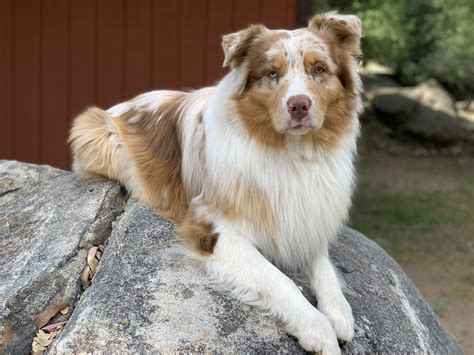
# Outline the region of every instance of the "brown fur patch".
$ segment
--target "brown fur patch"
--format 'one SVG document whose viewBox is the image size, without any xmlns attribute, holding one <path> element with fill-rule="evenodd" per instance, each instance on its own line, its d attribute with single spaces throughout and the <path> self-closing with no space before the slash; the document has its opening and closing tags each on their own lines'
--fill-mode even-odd
<svg viewBox="0 0 474 355">
<path fill-rule="evenodd" d="M 353 118 L 352 115 L 354 102 L 352 98 L 348 96 L 340 83 L 335 77 L 329 74 L 322 74 L 327 77 L 320 79 L 327 82 L 323 91 L 318 86 L 313 84 L 308 86 L 313 96 L 317 97 L 320 104 L 326 108 L 323 124 L 321 128 L 315 131 L 311 131 L 301 137 L 302 144 L 306 144 L 313 148 L 319 145 L 329 148 L 335 147 L 339 142 L 343 134 L 350 124 Z"/>
<path fill-rule="evenodd" d="M 235 221 L 242 220 L 247 222 L 276 246 L 273 215 L 271 211 L 270 203 L 264 191 L 255 184 L 247 180 L 240 176 L 237 177 L 230 172 L 221 172 L 221 176 L 233 177 L 225 180 L 225 186 L 221 185 L 222 181 L 217 182 L 213 182 L 209 176 L 205 176 L 204 190 L 200 199 L 199 203 L 196 202 L 189 208 L 184 220 L 178 226 L 177 231 L 202 255 L 208 255 L 212 253 L 219 236 L 214 230 L 214 226 L 205 217 L 197 215 L 197 208 L 201 208 L 207 211 L 214 211 L 221 214 L 227 219 L 231 221 Z"/>
<path fill-rule="evenodd" d="M 313 17 L 309 22 L 308 29 L 319 34 L 326 33 L 331 35 L 333 41 L 338 42 L 339 46 L 350 55 L 354 57 L 357 57 L 361 55 L 360 44 L 360 34 L 354 28 L 354 27 L 342 20 L 335 18 L 330 14 L 323 15 L 318 15 Z"/>
<path fill-rule="evenodd" d="M 324 59 L 317 52 L 311 51 L 309 51 L 304 54 L 303 59 L 305 70 L 305 72 L 309 75 L 315 75 L 315 69 L 316 65 L 318 65 L 322 67 L 327 71 L 329 70 L 329 67 Z"/>
<path fill-rule="evenodd" d="M 214 232 L 214 228 L 212 224 L 204 221 L 200 221 L 195 215 L 194 211 L 190 209 L 183 222 L 178 226 L 177 231 L 184 239 L 190 243 L 192 247 L 202 255 L 211 255 L 218 240 L 219 234 Z"/>
<path fill-rule="evenodd" d="M 279 98 L 284 89 L 283 88 L 277 92 L 269 92 L 263 91 L 258 88 L 254 87 L 241 99 L 236 100 L 238 112 L 241 120 L 251 136 L 264 145 L 273 148 L 280 149 L 284 147 L 285 143 L 285 135 L 276 131 L 272 121 L 270 110 L 280 104 Z"/>
<path fill-rule="evenodd" d="M 204 196 L 205 204 L 222 213 L 224 217 L 232 221 L 243 220 L 247 222 L 268 239 L 275 243 L 274 236 L 275 232 L 274 227 L 274 219 L 270 203 L 266 194 L 256 183 L 248 180 L 241 176 L 236 176 L 229 171 L 225 176 L 234 176 L 227 180 L 224 186 L 214 183 L 207 178 L 205 186 L 211 188 L 204 191 Z"/>
<path fill-rule="evenodd" d="M 250 88 L 253 83 L 266 76 L 270 70 L 275 70 L 281 78 L 286 73 L 287 69 L 287 60 L 283 54 L 279 54 L 272 58 L 268 58 L 267 53 L 274 44 L 280 40 L 288 38 L 290 37 L 287 33 L 269 32 L 264 35 L 262 35 L 254 39 L 248 46 L 245 59 L 248 66 L 248 71 L 244 91 Z"/>
<path fill-rule="evenodd" d="M 341 137 L 349 125 L 352 119 L 351 112 L 352 112 L 348 106 L 349 104 L 346 100 L 342 99 L 331 104 L 328 108 L 324 120 L 323 125 L 319 130 L 311 132 L 302 136 L 302 143 L 308 144 L 313 148 L 320 145 L 326 148 L 334 148 L 339 142 Z"/>
<path fill-rule="evenodd" d="M 322 128 L 314 132 L 310 132 L 302 137 L 302 143 L 314 147 L 319 144 L 327 148 L 336 146 L 344 132 L 349 126 L 356 103 L 355 98 L 359 95 L 357 91 L 356 78 L 353 73 L 351 67 L 356 59 L 361 55 L 360 44 L 360 35 L 349 24 L 326 15 L 314 17 L 310 22 L 308 30 L 317 35 L 329 46 L 331 60 L 337 65 L 334 73 L 326 66 L 327 73 L 320 74 L 320 80 L 327 82 L 333 80 L 332 75 L 338 78 L 339 84 L 334 83 L 324 85 L 332 89 L 320 90 L 314 85 L 309 85 L 310 89 L 321 101 L 327 107 Z M 309 53 L 305 57 L 305 65 L 310 65 L 318 60 L 317 56 Z"/>
<path fill-rule="evenodd" d="M 316 34 L 325 41 L 329 48 L 331 57 L 337 67 L 337 73 L 335 73 L 341 82 L 343 87 L 349 95 L 353 97 L 357 95 L 355 81 L 355 79 L 351 73 L 350 67 L 353 61 L 360 57 L 362 53 L 360 47 L 360 35 L 354 31 L 351 26 L 342 21 L 338 20 L 326 15 L 316 16 L 309 23 L 308 30 Z"/>
<path fill-rule="evenodd" d="M 179 126 L 178 121 L 181 114 L 180 104 L 189 94 L 177 92 L 174 97 L 162 103 L 155 112 L 131 110 L 115 120 L 121 138 L 127 151 L 135 164 L 137 174 L 143 190 L 143 199 L 158 210 L 160 214 L 177 222 L 182 221 L 186 213 L 188 205 L 188 197 L 183 186 L 181 171 L 182 152 L 181 151 Z"/>
<path fill-rule="evenodd" d="M 224 51 L 225 57 L 224 66 L 230 65 L 232 69 L 238 66 L 243 63 L 246 58 L 248 51 L 251 45 L 254 41 L 256 37 L 263 33 L 267 29 L 262 25 L 252 25 L 247 28 L 236 33 L 228 34 L 223 36 L 222 45 Z"/>
<path fill-rule="evenodd" d="M 282 77 L 288 70 L 288 65 L 287 60 L 283 54 L 277 55 L 272 58 L 267 58 L 267 53 L 271 46 L 277 41 L 288 37 L 288 33 L 273 33 L 271 32 L 256 39 L 249 46 L 246 60 L 248 68 L 247 78 L 240 94 L 234 97 L 239 114 L 241 119 L 249 133 L 259 142 L 268 147 L 279 149 L 283 148 L 285 144 L 285 136 L 276 130 L 271 117 L 277 114 L 271 112 L 280 105 L 281 98 L 286 90 L 286 85 L 282 85 L 278 86 L 278 79 L 273 80 L 267 77 L 272 70 L 276 72 L 278 77 Z"/>
<path fill-rule="evenodd" d="M 122 148 L 114 138 L 115 133 L 115 128 L 111 121 L 111 116 L 105 111 L 95 107 L 88 109 L 74 119 L 70 132 L 68 143 L 70 144 L 74 157 L 78 163 L 76 172 L 81 175 L 86 176 L 102 175 L 108 178 L 120 181 L 120 172 L 116 162 L 121 153 Z"/>
</svg>

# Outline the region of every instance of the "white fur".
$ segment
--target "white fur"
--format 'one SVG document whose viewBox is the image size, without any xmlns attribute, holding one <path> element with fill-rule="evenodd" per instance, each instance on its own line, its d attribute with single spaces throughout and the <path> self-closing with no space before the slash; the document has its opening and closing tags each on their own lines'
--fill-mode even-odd
<svg viewBox="0 0 474 355">
<path fill-rule="evenodd" d="M 197 212 L 212 222 L 219 237 L 212 254 L 203 259 L 210 274 L 236 297 L 273 315 L 282 321 L 287 331 L 296 337 L 307 351 L 320 351 L 324 354 L 340 354 L 337 338 L 350 342 L 354 333 L 354 322 L 350 306 L 344 297 L 335 271 L 328 257 L 328 244 L 335 239 L 348 214 L 354 182 L 353 160 L 356 149 L 356 139 L 359 133 L 359 124 L 354 111 L 351 125 L 336 148 L 328 149 L 321 147 L 311 149 L 300 144 L 298 136 L 288 136 L 284 150 L 278 150 L 263 146 L 250 135 L 241 122 L 232 96 L 241 90 L 242 74 L 246 69 L 245 64 L 234 69 L 214 88 L 202 89 L 192 94 L 183 104 L 183 112 L 180 117 L 183 179 L 185 187 L 190 196 L 196 196 L 192 202 L 199 205 L 199 194 L 204 178 L 199 144 L 205 136 L 205 169 L 213 188 L 226 189 L 228 182 L 243 176 L 266 193 L 274 220 L 274 235 L 271 241 L 246 220 L 228 220 L 217 211 L 208 212 L 205 208 Z M 304 31 L 293 31 L 288 42 L 277 44 L 285 46 L 293 59 L 306 45 L 319 47 L 321 55 L 327 54 L 327 47 L 315 37 Z M 308 277 L 319 303 L 319 311 L 308 302 L 294 283 L 276 267 L 292 271 L 302 270 Z M 286 112 L 286 102 L 290 96 L 304 94 L 307 90 L 303 82 L 304 68 L 295 60 L 288 75 L 291 84 L 282 104 Z M 172 94 L 161 91 L 142 95 L 132 104 L 155 111 L 161 102 Z M 129 109 L 126 102 L 108 110 L 113 116 Z M 196 118 L 205 107 L 203 125 Z M 229 37 L 227 52 L 237 43 Z M 358 79 L 354 61 L 353 74 Z M 357 111 L 362 105 L 358 102 Z"/>
<path fill-rule="evenodd" d="M 215 186 L 225 188 L 226 180 L 243 175 L 264 191 L 269 199 L 272 213 L 276 222 L 275 234 L 276 245 L 245 221 L 230 221 L 219 215 L 212 217 L 219 236 L 214 252 L 206 261 L 209 272 L 236 297 L 276 316 L 283 322 L 287 331 L 296 337 L 307 351 L 321 351 L 325 354 L 340 354 L 337 338 L 350 342 L 354 334 L 354 322 L 350 306 L 344 297 L 335 272 L 327 253 L 328 243 L 335 239 L 342 224 L 347 218 L 354 181 L 353 159 L 355 152 L 359 126 L 355 111 L 351 126 L 338 147 L 332 150 L 319 149 L 309 150 L 297 143 L 298 137 L 289 137 L 285 151 L 266 149 L 245 132 L 232 103 L 232 95 L 239 90 L 239 69 L 235 69 L 223 79 L 210 99 L 205 113 L 204 128 L 206 139 L 206 166 Z M 293 282 L 269 262 L 291 271 L 302 270 L 307 274 L 319 303 L 320 312 L 309 304 Z M 306 89 L 301 78 L 302 72 L 300 67 L 293 67 L 294 78 L 282 103 L 286 108 L 286 99 L 293 95 L 304 94 Z M 222 176 L 222 170 L 231 175 Z"/>
<path fill-rule="evenodd" d="M 282 104 L 285 108 L 287 105 L 287 103 L 290 97 L 298 95 L 306 95 L 308 90 L 305 84 L 300 75 L 294 77 L 289 86 L 287 92 L 282 101 Z"/>
</svg>

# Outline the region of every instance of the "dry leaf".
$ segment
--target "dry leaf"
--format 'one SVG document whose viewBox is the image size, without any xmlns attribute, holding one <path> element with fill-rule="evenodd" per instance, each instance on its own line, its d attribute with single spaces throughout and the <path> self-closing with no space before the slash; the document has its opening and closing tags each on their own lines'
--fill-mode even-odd
<svg viewBox="0 0 474 355">
<path fill-rule="evenodd" d="M 34 340 L 32 345 L 32 349 L 34 353 L 42 352 L 42 351 L 46 350 L 46 347 L 43 346 L 38 343 Z"/>
<path fill-rule="evenodd" d="M 69 307 L 67 307 L 65 308 L 61 310 L 60 309 L 60 313 L 64 315 L 68 313 L 69 311 Z"/>
<path fill-rule="evenodd" d="M 90 268 L 91 275 L 94 275 L 96 271 L 97 266 L 99 261 L 94 257 L 89 262 L 88 260 L 88 264 Z"/>
<path fill-rule="evenodd" d="M 90 268 L 90 273 L 92 276 L 94 275 L 98 264 L 98 259 L 96 258 L 97 250 L 98 252 L 98 247 L 93 247 L 88 250 L 87 261 L 88 264 Z"/>
<path fill-rule="evenodd" d="M 50 319 L 56 315 L 59 311 L 69 306 L 69 302 L 65 300 L 59 302 L 57 302 L 48 306 L 48 307 L 36 317 L 35 323 L 38 328 L 42 328 L 43 327 L 48 323 Z"/>
<path fill-rule="evenodd" d="M 104 253 L 105 249 L 105 245 L 99 245 L 99 247 L 98 247 L 101 252 Z"/>
<path fill-rule="evenodd" d="M 50 335 L 49 333 L 45 333 L 44 331 L 40 329 L 39 331 L 38 329 L 37 335 L 43 337 L 49 337 Z"/>
<path fill-rule="evenodd" d="M 61 321 L 63 322 L 52 323 L 54 324 L 49 324 L 43 327 L 42 330 L 51 332 L 49 333 L 52 334 L 55 330 L 56 332 L 63 328 L 67 321 Z"/>
<path fill-rule="evenodd" d="M 81 278 L 82 287 L 85 289 L 89 287 L 90 283 L 89 284 L 90 269 L 88 265 L 86 265 L 82 273 Z"/>
<path fill-rule="evenodd" d="M 97 250 L 96 257 L 100 262 L 102 256 L 102 252 L 98 251 Z"/>
<path fill-rule="evenodd" d="M 46 347 L 50 345 L 53 340 L 53 336 L 52 338 L 51 336 L 45 337 L 38 336 L 34 338 L 34 342 L 35 341 L 40 345 Z"/>
<path fill-rule="evenodd" d="M 54 339 L 66 322 L 57 323 L 43 327 L 43 329 L 50 328 L 54 326 L 56 329 L 49 332 L 45 332 L 45 331 L 41 329 L 37 332 L 36 336 L 33 340 L 32 345 L 32 349 L 33 355 L 39 355 L 43 354 L 47 347 L 51 344 Z"/>
<path fill-rule="evenodd" d="M 88 250 L 87 259 L 87 263 L 90 264 L 91 260 L 95 259 L 95 256 L 97 252 L 98 248 L 99 247 L 93 247 Z"/>
</svg>

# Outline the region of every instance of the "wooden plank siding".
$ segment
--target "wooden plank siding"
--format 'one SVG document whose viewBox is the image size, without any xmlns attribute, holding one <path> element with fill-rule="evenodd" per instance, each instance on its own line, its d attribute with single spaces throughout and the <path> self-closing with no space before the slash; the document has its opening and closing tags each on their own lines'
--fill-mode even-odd
<svg viewBox="0 0 474 355">
<path fill-rule="evenodd" d="M 71 158 L 66 142 L 69 126 L 73 117 L 88 107 L 95 105 L 105 108 L 143 92 L 155 89 L 193 89 L 213 84 L 227 72 L 222 68 L 223 56 L 220 42 L 222 35 L 242 28 L 252 23 L 263 23 L 270 28 L 294 28 L 296 21 L 297 0 L 0 0 L 0 159 L 15 159 L 30 162 L 48 164 L 69 170 Z"/>
</svg>

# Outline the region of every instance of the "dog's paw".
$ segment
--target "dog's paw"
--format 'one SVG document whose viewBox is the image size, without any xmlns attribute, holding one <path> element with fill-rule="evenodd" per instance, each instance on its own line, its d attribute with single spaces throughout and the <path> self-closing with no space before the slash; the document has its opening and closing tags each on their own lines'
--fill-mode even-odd
<svg viewBox="0 0 474 355">
<path fill-rule="evenodd" d="M 341 352 L 335 331 L 326 317 L 319 312 L 312 315 L 311 319 L 306 321 L 299 326 L 297 330 L 293 335 L 297 338 L 301 346 L 307 351 L 320 353 L 324 355 L 339 355 Z"/>
<path fill-rule="evenodd" d="M 337 298 L 323 301 L 318 304 L 318 308 L 329 320 L 336 333 L 338 339 L 344 342 L 348 342 L 351 341 L 354 335 L 354 320 L 351 307 L 345 298 L 341 297 L 342 298 Z"/>
</svg>

